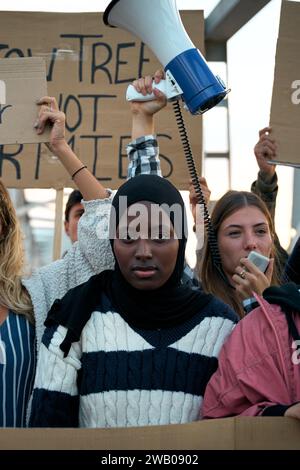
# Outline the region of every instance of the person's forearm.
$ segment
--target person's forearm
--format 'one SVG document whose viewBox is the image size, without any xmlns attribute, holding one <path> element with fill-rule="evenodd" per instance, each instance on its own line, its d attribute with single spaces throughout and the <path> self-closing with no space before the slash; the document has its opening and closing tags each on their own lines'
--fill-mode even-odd
<svg viewBox="0 0 300 470">
<path fill-rule="evenodd" d="M 145 135 L 155 134 L 154 133 L 154 116 L 139 112 L 134 112 L 132 115 L 132 140 L 134 140 Z"/>
<path fill-rule="evenodd" d="M 107 191 L 103 186 L 92 174 L 87 168 L 83 168 L 74 176 L 73 180 L 80 191 L 83 197 L 86 201 L 97 199 L 103 199 L 107 197 Z M 72 177 L 76 171 L 83 167 L 84 165 L 81 161 L 75 154 L 65 140 L 58 145 L 52 148 L 53 153 L 57 156 L 63 165 L 70 175 Z"/>
<path fill-rule="evenodd" d="M 275 214 L 276 200 L 278 191 L 277 176 L 275 171 L 271 181 L 264 180 L 261 172 L 259 172 L 258 177 L 256 181 L 252 183 L 251 187 L 251 191 L 257 195 L 265 202 L 273 220 L 274 220 Z"/>
</svg>

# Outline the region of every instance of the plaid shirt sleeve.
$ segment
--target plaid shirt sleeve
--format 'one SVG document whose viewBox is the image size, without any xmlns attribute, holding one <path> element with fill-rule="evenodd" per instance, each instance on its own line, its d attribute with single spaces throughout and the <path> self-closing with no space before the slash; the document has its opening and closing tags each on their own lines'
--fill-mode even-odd
<svg viewBox="0 0 300 470">
<path fill-rule="evenodd" d="M 159 157 L 159 149 L 157 140 L 154 135 L 146 135 L 139 138 L 129 143 L 127 147 L 127 153 L 129 161 L 127 176 L 127 180 L 140 174 L 155 174 L 159 176 L 162 176 Z"/>
</svg>

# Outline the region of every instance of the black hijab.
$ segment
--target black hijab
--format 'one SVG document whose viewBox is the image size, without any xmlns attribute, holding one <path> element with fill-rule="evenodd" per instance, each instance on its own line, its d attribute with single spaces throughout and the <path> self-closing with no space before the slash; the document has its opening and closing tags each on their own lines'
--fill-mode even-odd
<svg viewBox="0 0 300 470">
<path fill-rule="evenodd" d="M 143 290 L 137 289 L 130 285 L 123 276 L 116 260 L 115 270 L 113 274 L 109 293 L 116 311 L 129 323 L 139 328 L 151 329 L 172 327 L 185 321 L 197 313 L 211 300 L 211 296 L 181 283 L 184 268 L 187 224 L 185 208 L 183 200 L 178 190 L 167 180 L 155 175 L 140 175 L 129 180 L 119 188 L 113 200 L 112 205 L 114 209 L 111 214 L 116 216 L 117 225 L 123 214 L 132 204 L 142 201 L 148 201 L 160 205 L 164 204 L 170 208 L 176 204 L 181 210 L 175 214 L 181 214 L 180 220 L 174 216 L 174 211 L 169 211 L 170 219 L 179 238 L 179 248 L 175 267 L 171 276 L 163 286 L 154 290 Z M 127 207 L 120 203 L 120 198 L 127 196 Z M 111 244 L 113 252 L 113 242 L 111 238 Z"/>
<path fill-rule="evenodd" d="M 45 322 L 46 327 L 58 324 L 63 325 L 68 329 L 67 335 L 60 347 L 67 356 L 71 343 L 79 340 L 82 330 L 93 312 L 99 307 L 99 294 L 104 292 L 111 301 L 113 308 L 133 327 L 152 330 L 162 328 L 169 328 L 180 324 L 197 314 L 211 301 L 212 295 L 203 293 L 199 288 L 192 288 L 181 282 L 184 267 L 186 238 L 186 214 L 183 200 L 178 190 L 168 181 L 155 175 L 140 175 L 126 182 L 117 192 L 113 200 L 110 225 L 112 225 L 112 215 L 116 214 L 117 223 L 130 205 L 140 201 L 148 201 L 157 204 L 166 204 L 170 207 L 174 204 L 178 204 L 181 208 L 181 215 L 180 220 L 174 220 L 174 213 L 170 212 L 170 219 L 177 234 L 183 234 L 179 241 L 179 248 L 175 268 L 167 282 L 160 288 L 153 290 L 144 290 L 136 289 L 127 282 L 121 272 L 117 262 L 114 270 L 106 270 L 92 277 L 86 282 L 72 289 L 61 299 L 54 302 Z M 120 196 L 127 196 L 127 207 L 120 204 Z M 111 244 L 113 249 L 113 238 Z"/>
</svg>

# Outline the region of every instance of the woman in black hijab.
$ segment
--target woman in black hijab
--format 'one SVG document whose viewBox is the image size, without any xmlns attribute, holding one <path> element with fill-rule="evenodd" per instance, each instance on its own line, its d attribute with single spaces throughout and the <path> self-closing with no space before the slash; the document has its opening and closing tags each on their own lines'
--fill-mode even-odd
<svg viewBox="0 0 300 470">
<path fill-rule="evenodd" d="M 126 182 L 118 191 L 113 201 L 110 223 L 110 239 L 116 262 L 115 271 L 105 271 L 72 290 L 61 300 L 55 302 L 48 316 L 39 358 L 30 421 L 30 426 L 83 427 L 121 427 L 190 422 L 199 418 L 204 391 L 211 374 L 216 370 L 219 350 L 234 326 L 237 317 L 230 308 L 215 298 L 181 283 L 184 261 L 187 228 L 184 204 L 180 194 L 170 182 L 154 175 L 141 175 Z"/>
</svg>

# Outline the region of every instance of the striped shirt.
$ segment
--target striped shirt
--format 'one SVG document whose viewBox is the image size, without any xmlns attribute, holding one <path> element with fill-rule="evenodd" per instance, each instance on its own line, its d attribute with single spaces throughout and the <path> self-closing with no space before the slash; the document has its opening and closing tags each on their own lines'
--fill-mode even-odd
<svg viewBox="0 0 300 470">
<path fill-rule="evenodd" d="M 24 315 L 18 315 L 10 311 L 5 321 L 0 326 L 0 427 L 26 427 L 26 413 L 28 401 L 32 390 L 34 377 L 36 356 L 35 351 L 35 338 L 34 327 Z"/>
</svg>

